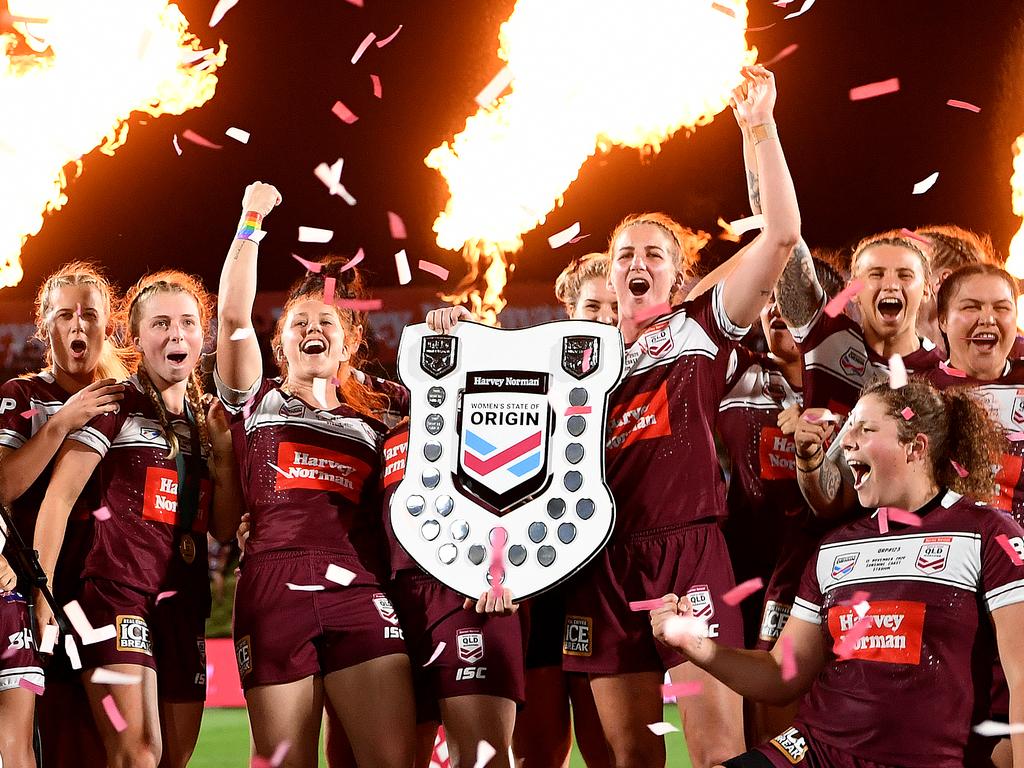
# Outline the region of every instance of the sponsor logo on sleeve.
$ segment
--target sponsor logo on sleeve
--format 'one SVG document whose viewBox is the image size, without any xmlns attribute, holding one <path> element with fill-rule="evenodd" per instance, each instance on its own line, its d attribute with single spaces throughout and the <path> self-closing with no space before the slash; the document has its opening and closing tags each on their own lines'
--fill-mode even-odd
<svg viewBox="0 0 1024 768">
<path fill-rule="evenodd" d="M 565 655 L 590 657 L 593 653 L 592 636 L 592 630 L 593 622 L 591 617 L 567 615 L 565 619 L 563 649 Z"/>
<path fill-rule="evenodd" d="M 240 678 L 244 678 L 248 674 L 252 672 L 253 666 L 250 635 L 246 635 L 235 642 L 235 646 L 236 660 Z"/>
<path fill-rule="evenodd" d="M 152 647 L 149 627 L 143 617 L 134 615 L 117 615 L 115 620 L 116 634 L 116 651 L 136 652 L 152 656 Z"/>
<path fill-rule="evenodd" d="M 870 609 L 865 618 L 870 622 L 866 632 L 857 640 L 852 650 L 851 659 L 896 664 L 919 664 L 926 608 L 926 604 L 918 601 L 872 600 Z M 833 606 L 828 613 L 829 630 L 833 638 L 840 641 L 852 630 L 858 619 L 853 607 Z"/>
<path fill-rule="evenodd" d="M 796 479 L 795 459 L 795 443 L 791 437 L 783 434 L 778 427 L 764 426 L 761 431 L 759 449 L 761 479 L 768 480 Z"/>
<path fill-rule="evenodd" d="M 764 607 L 759 635 L 759 640 L 767 642 L 773 642 L 778 639 L 790 615 L 792 605 L 781 603 L 771 600 L 767 600 Z"/>
<path fill-rule="evenodd" d="M 669 413 L 666 384 L 662 383 L 657 389 L 639 394 L 627 403 L 617 407 L 610 413 L 608 435 L 606 447 L 611 450 L 621 448 L 640 440 L 672 435 Z"/>
<path fill-rule="evenodd" d="M 915 565 L 918 570 L 927 574 L 932 574 L 940 572 L 946 568 L 952 537 L 927 537 L 919 550 Z"/>
<path fill-rule="evenodd" d="M 321 490 L 338 492 L 351 502 L 358 503 L 365 479 L 371 469 L 366 463 L 354 457 L 322 447 L 290 442 L 281 442 L 278 447 L 277 468 L 270 470 L 275 472 L 275 489 L 279 491 L 297 489 Z"/>
<path fill-rule="evenodd" d="M 832 578 L 837 579 L 841 579 L 849 575 L 853 571 L 859 557 L 859 552 L 854 552 L 837 555 L 833 563 L 832 572 Z"/>
<path fill-rule="evenodd" d="M 791 764 L 796 765 L 802 762 L 808 751 L 808 746 L 805 738 L 796 727 L 790 727 L 771 740 L 770 744 L 777 748 L 786 758 Z"/>
</svg>

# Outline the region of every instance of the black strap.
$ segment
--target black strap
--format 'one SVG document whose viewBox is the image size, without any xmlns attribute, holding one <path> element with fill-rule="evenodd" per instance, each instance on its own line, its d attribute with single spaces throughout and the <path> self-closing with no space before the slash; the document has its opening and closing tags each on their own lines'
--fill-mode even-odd
<svg viewBox="0 0 1024 768">
<path fill-rule="evenodd" d="M 198 504 L 200 488 L 199 476 L 202 459 L 201 443 L 198 437 L 197 431 L 186 401 L 185 408 L 185 413 L 190 435 L 190 453 L 187 461 L 180 448 L 175 458 L 178 477 L 177 508 L 177 527 L 186 530 L 191 530 L 194 522 L 199 513 Z"/>
</svg>

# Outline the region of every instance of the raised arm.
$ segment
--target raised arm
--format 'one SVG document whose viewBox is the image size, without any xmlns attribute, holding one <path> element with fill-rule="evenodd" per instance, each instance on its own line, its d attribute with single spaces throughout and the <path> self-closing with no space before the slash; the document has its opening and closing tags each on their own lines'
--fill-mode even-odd
<svg viewBox="0 0 1024 768">
<path fill-rule="evenodd" d="M 230 389 L 240 392 L 248 391 L 262 376 L 262 358 L 257 338 L 252 331 L 252 311 L 257 282 L 257 262 L 259 243 L 252 233 L 253 225 L 257 231 L 262 221 L 281 201 L 281 194 L 271 185 L 255 181 L 246 188 L 242 203 L 242 217 L 222 269 L 218 294 L 217 373 L 222 382 Z M 240 331 L 239 338 L 233 341 L 231 337 Z"/>
<path fill-rule="evenodd" d="M 758 179 L 760 203 L 764 222 L 761 234 L 742 255 L 724 280 L 723 305 L 727 316 L 737 325 L 749 325 L 756 320 L 800 237 L 800 216 L 794 187 L 778 137 L 773 115 L 776 96 L 774 77 L 765 67 L 755 66 L 743 69 L 746 82 L 734 92 L 737 116 L 749 126 Z"/>
<path fill-rule="evenodd" d="M 824 445 L 835 429 L 831 422 L 821 420 L 828 410 L 816 408 L 805 411 L 797 422 L 794 437 L 798 485 L 805 499 L 816 516 L 827 519 L 836 519 L 844 516 L 858 504 L 856 493 L 848 476 L 848 470 L 844 473 L 842 454 L 831 456 Z"/>
</svg>

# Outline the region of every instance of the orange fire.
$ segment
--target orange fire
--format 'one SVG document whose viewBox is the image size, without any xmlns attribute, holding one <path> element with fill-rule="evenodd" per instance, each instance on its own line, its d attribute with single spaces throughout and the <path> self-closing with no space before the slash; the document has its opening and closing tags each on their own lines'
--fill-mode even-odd
<svg viewBox="0 0 1024 768">
<path fill-rule="evenodd" d="M 426 164 L 444 174 L 451 196 L 433 226 L 440 247 L 462 251 L 470 272 L 448 300 L 468 301 L 492 323 L 504 305 L 501 293 L 506 281 L 507 255 L 523 248 L 522 235 L 545 222 L 589 157 L 617 146 L 638 148 L 645 154 L 655 153 L 680 128 L 692 129 L 710 122 L 728 103 L 730 91 L 741 81 L 740 68 L 755 61 L 757 52 L 744 39 L 747 15 L 746 0 L 638 0 L 628 3 L 617 0 L 518 0 L 511 16 L 500 28 L 498 54 L 512 74 L 510 92 L 495 104 L 483 107 L 467 120 L 464 130 L 428 153 Z"/>
<path fill-rule="evenodd" d="M 1024 218 L 1024 133 L 1016 139 L 1012 148 L 1013 156 L 1013 173 L 1010 181 L 1011 191 L 1011 204 L 1014 215 Z M 1024 221 L 1021 226 L 1011 240 L 1008 256 L 1005 267 L 1008 272 L 1018 278 L 1024 278 Z M 1024 330 L 1024 295 L 1018 299 L 1018 327 Z"/>
<path fill-rule="evenodd" d="M 0 34 L 0 105 L 0 177 L 8 182 L 0 186 L 0 287 L 16 285 L 24 274 L 18 257 L 25 242 L 42 229 L 45 212 L 59 209 L 68 199 L 65 191 L 69 179 L 82 171 L 82 158 L 97 147 L 108 156 L 126 142 L 131 114 L 137 111 L 150 115 L 179 114 L 205 103 L 213 96 L 217 82 L 215 72 L 226 60 L 226 45 L 220 43 L 218 50 L 201 51 L 200 41 L 188 29 L 188 22 L 176 5 L 158 0 L 11 0 L 7 3 L 16 33 Z"/>
</svg>

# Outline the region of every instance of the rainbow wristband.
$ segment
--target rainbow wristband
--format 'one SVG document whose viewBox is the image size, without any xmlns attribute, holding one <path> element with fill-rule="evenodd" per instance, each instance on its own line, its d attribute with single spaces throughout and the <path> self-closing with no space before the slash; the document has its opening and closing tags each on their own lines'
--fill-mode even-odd
<svg viewBox="0 0 1024 768">
<path fill-rule="evenodd" d="M 257 238 L 254 237 L 255 233 L 261 230 L 262 215 L 254 211 L 246 212 L 241 226 L 236 235 L 236 239 L 247 240 L 254 242 L 258 242 Z"/>
</svg>

